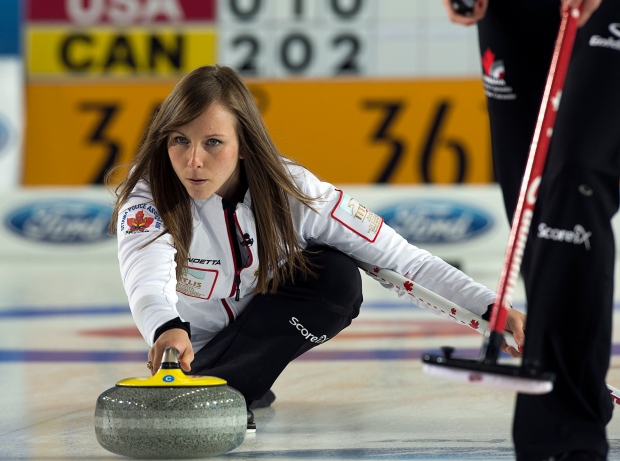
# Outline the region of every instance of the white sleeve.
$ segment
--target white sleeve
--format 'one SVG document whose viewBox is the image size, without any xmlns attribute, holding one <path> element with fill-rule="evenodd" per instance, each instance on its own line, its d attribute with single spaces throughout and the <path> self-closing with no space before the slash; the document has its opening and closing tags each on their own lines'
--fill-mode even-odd
<svg viewBox="0 0 620 461">
<path fill-rule="evenodd" d="M 443 297 L 478 315 L 483 315 L 496 297 L 495 293 L 444 261 L 428 252 L 409 243 L 377 215 L 331 184 L 321 181 L 308 170 L 294 170 L 293 176 L 303 191 L 312 197 L 320 197 L 315 206 L 317 213 L 304 207 L 296 206 L 293 215 L 303 240 L 307 244 L 324 244 L 338 249 L 357 260 L 392 270 L 416 282 Z"/>
<path fill-rule="evenodd" d="M 134 320 L 143 337 L 149 345 L 153 344 L 155 331 L 166 322 L 180 316 L 175 308 L 178 298 L 176 292 L 176 265 L 174 259 L 176 252 L 169 234 L 162 235 L 165 229 L 146 187 L 143 183 L 138 185 L 119 213 L 117 226 L 118 254 L 122 279 Z"/>
</svg>

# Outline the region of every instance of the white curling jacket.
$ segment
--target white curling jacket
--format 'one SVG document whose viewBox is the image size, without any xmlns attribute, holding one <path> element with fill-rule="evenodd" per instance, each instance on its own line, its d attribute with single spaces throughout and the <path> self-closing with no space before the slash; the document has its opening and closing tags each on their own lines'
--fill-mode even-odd
<svg viewBox="0 0 620 461">
<path fill-rule="evenodd" d="M 143 245 L 161 234 L 165 227 L 154 205 L 149 186 L 145 181 L 140 181 L 119 213 L 117 229 L 120 270 L 135 323 L 149 345 L 153 344 L 155 331 L 165 323 L 178 317 L 190 323 L 193 349 L 198 350 L 239 315 L 254 295 L 255 275 L 258 268 L 257 237 L 249 190 L 233 210 L 224 209 L 222 198 L 216 195 L 201 201 L 195 200 L 192 205 L 193 233 L 185 274 L 180 281 L 176 279 L 175 249 L 168 233 L 146 246 Z M 291 163 L 287 167 L 299 188 L 310 197 L 320 197 L 314 205 L 316 213 L 295 199 L 290 199 L 292 219 L 299 244 L 304 248 L 312 244 L 325 245 L 336 248 L 357 260 L 396 271 L 481 317 L 495 298 L 495 293 L 428 252 L 410 244 L 385 223 L 381 218 L 332 185 L 319 179 L 303 167 Z"/>
</svg>

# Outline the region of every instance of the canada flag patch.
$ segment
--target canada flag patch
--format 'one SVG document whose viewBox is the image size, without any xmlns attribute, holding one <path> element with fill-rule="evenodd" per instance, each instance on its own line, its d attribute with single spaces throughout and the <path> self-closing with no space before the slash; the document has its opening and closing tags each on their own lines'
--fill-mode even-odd
<svg viewBox="0 0 620 461">
<path fill-rule="evenodd" d="M 145 230 L 150 227 L 154 220 L 154 218 L 145 216 L 143 211 L 138 211 L 133 218 L 127 217 L 127 224 L 131 231 L 137 232 L 141 232 Z"/>
<path fill-rule="evenodd" d="M 120 224 L 120 231 L 127 234 L 143 233 L 161 229 L 161 219 L 157 211 L 153 206 L 145 204 L 133 206 L 124 211 Z"/>
</svg>

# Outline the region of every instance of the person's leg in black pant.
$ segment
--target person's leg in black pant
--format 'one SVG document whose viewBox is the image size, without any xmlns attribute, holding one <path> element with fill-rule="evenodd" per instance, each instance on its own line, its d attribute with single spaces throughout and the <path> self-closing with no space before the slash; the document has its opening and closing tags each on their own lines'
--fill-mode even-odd
<svg viewBox="0 0 620 461">
<path fill-rule="evenodd" d="M 620 43 L 612 25 L 620 22 L 620 3 L 604 0 L 600 9 L 578 33 L 533 221 L 522 268 L 527 295 L 528 309 L 524 363 L 558 374 L 554 391 L 544 396 L 519 395 L 515 412 L 513 435 L 518 460 L 542 460 L 567 451 L 588 451 L 603 458 L 607 452 L 605 427 L 611 416 L 611 403 L 604 381 L 609 361 L 615 249 L 610 220 L 618 206 L 618 177 L 620 173 L 620 115 L 617 110 L 620 100 L 620 49 L 592 45 L 592 38 L 603 37 L 609 44 Z M 539 110 L 559 22 L 559 0 L 521 0 L 513 2 L 491 1 L 487 16 L 479 25 L 481 51 L 490 50 L 488 62 L 503 60 L 503 82 L 490 80 L 492 86 L 486 85 L 490 118 L 495 171 L 503 192 L 508 218 L 512 219 Z M 488 92 L 503 83 L 513 91 Z"/>
<path fill-rule="evenodd" d="M 528 301 L 524 362 L 540 369 L 554 372 L 557 376 L 553 391 L 543 395 L 518 395 L 513 430 L 518 461 L 540 460 L 572 451 L 567 459 L 605 460 L 608 449 L 606 426 L 611 417 L 613 407 L 605 382 L 610 357 L 615 249 L 611 220 L 619 206 L 620 148 L 620 114 L 617 109 L 620 104 L 620 49 L 593 46 L 592 37 L 611 37 L 610 24 L 620 22 L 620 3 L 603 1 L 601 7 L 578 33 L 540 189 L 528 245 L 528 257 L 523 262 Z"/>
<path fill-rule="evenodd" d="M 219 333 L 204 347 L 195 354 L 191 374 L 216 376 L 226 380 L 228 384 L 242 393 L 248 403 L 262 398 L 288 364 L 298 356 L 332 338 L 349 325 L 353 318 L 357 317 L 362 300 L 362 285 L 359 269 L 353 260 L 339 251 L 325 247 L 314 247 L 307 254 L 308 258 L 316 267 L 317 277 L 304 278 L 298 274 L 295 278 L 295 284 L 287 283 L 279 287 L 275 293 L 257 295 L 235 321 Z"/>
<path fill-rule="evenodd" d="M 566 451 L 577 450 L 599 453 L 603 460 L 607 452 L 605 427 L 611 417 L 612 404 L 605 382 L 610 356 L 615 248 L 612 229 L 609 221 L 618 204 L 618 178 L 603 171 L 588 171 L 587 166 L 576 163 L 547 168 L 538 197 L 542 205 L 534 220 L 534 229 L 531 235 L 529 267 L 525 281 L 528 288 L 528 317 L 523 361 L 531 367 L 556 373 L 553 392 L 541 395 L 518 394 L 513 432 L 518 461 L 542 460 Z"/>
<path fill-rule="evenodd" d="M 529 0 L 503 1 L 491 0 L 485 18 L 477 24 L 484 85 L 490 122 L 494 174 L 501 187 L 508 220 L 512 221 L 540 107 L 559 23 L 559 0 Z"/>
</svg>

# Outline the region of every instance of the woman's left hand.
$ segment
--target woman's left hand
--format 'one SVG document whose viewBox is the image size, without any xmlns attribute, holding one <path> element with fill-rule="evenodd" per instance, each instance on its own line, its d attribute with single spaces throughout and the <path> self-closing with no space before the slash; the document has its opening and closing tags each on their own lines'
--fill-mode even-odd
<svg viewBox="0 0 620 461">
<path fill-rule="evenodd" d="M 502 350 L 515 358 L 522 357 L 523 347 L 525 340 L 525 329 L 526 315 L 515 309 L 509 309 L 508 311 L 505 330 L 513 334 L 514 339 L 518 346 L 518 349 L 508 345 L 504 340 L 501 349 Z"/>
</svg>

